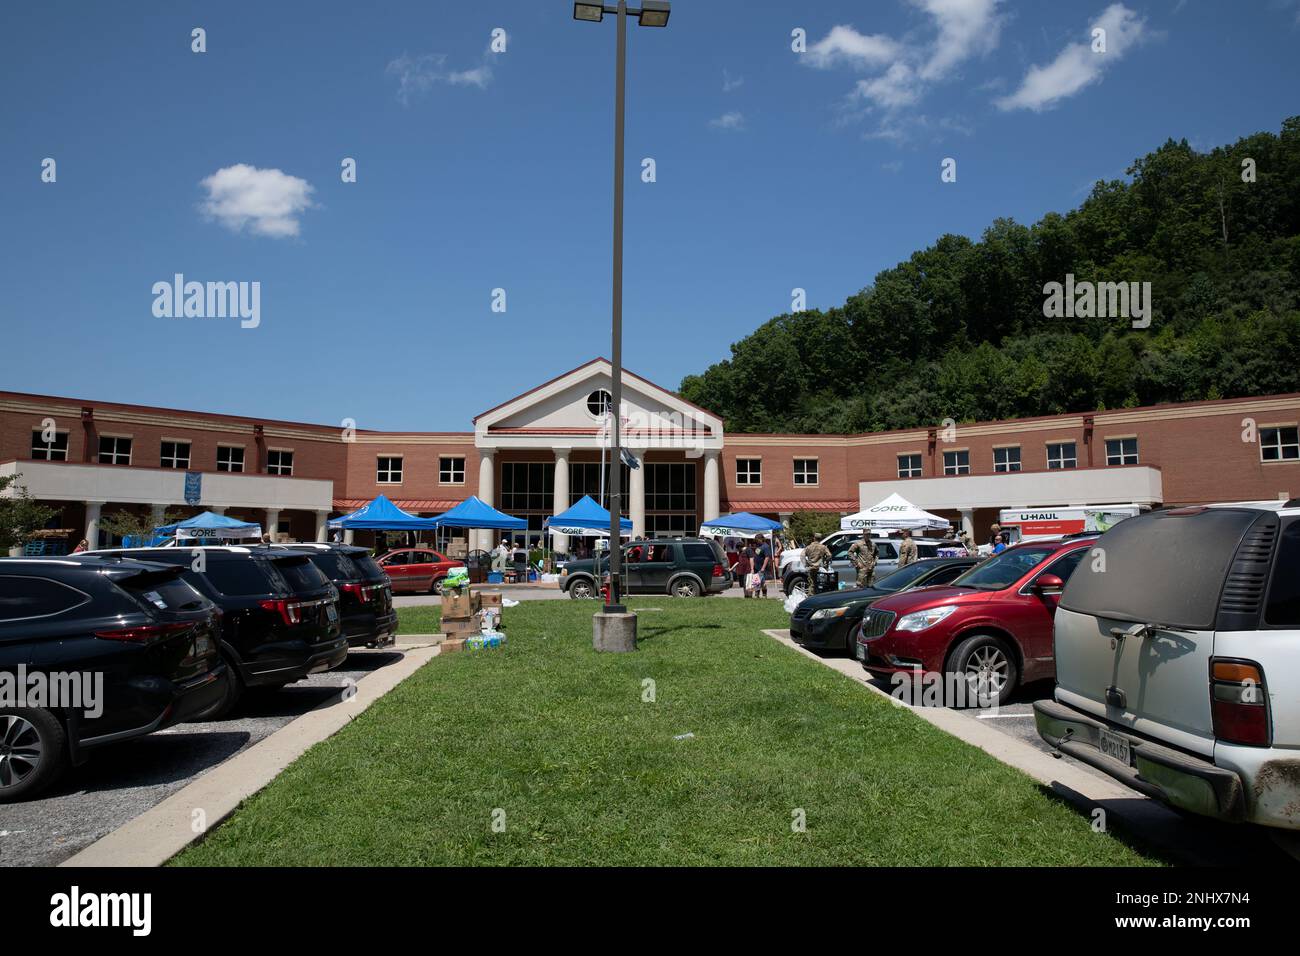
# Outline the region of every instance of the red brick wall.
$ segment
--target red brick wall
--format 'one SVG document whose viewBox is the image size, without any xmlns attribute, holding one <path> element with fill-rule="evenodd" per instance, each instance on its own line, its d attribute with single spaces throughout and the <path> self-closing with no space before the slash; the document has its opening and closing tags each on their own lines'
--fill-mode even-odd
<svg viewBox="0 0 1300 956">
<path fill-rule="evenodd" d="M 474 446 L 472 433 L 461 436 L 450 435 L 436 444 L 427 444 L 398 436 L 377 443 L 368 434 L 363 441 L 346 444 L 347 456 L 345 467 L 335 474 L 335 496 L 370 500 L 381 493 L 392 499 L 426 499 L 461 500 L 478 492 L 479 456 Z M 403 459 L 403 479 L 401 484 L 378 484 L 377 479 L 377 458 L 399 454 Z M 439 460 L 440 456 L 456 456 L 465 458 L 465 484 L 442 484 L 439 480 Z"/>
</svg>

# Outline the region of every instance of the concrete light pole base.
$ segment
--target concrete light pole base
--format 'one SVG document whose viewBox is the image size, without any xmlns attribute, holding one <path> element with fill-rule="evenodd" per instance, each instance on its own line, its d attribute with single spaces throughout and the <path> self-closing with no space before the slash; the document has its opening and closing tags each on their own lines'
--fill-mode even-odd
<svg viewBox="0 0 1300 956">
<path fill-rule="evenodd" d="M 631 652 L 636 650 L 637 619 L 635 613 L 596 613 L 593 618 L 593 646 L 596 651 L 613 652 Z"/>
</svg>

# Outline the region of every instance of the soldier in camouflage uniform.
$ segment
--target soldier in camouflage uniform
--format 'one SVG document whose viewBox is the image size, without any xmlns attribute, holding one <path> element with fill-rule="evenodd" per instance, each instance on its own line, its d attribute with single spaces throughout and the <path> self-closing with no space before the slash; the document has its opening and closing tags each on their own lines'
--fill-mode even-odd
<svg viewBox="0 0 1300 956">
<path fill-rule="evenodd" d="M 918 561 L 918 551 L 917 546 L 913 540 L 910 530 L 904 530 L 902 533 L 902 539 L 899 545 L 898 554 L 898 562 L 897 567 L 900 569 Z"/>
<path fill-rule="evenodd" d="M 869 532 L 864 532 L 862 540 L 854 543 L 848 550 L 848 557 L 857 572 L 856 583 L 857 588 L 874 587 L 875 569 L 878 557 L 875 545 L 871 540 Z"/>
<path fill-rule="evenodd" d="M 815 533 L 812 542 L 804 549 L 803 559 L 807 569 L 811 574 L 823 567 L 829 567 L 832 561 L 832 555 L 829 549 L 821 541 L 822 537 L 821 533 Z"/>
</svg>

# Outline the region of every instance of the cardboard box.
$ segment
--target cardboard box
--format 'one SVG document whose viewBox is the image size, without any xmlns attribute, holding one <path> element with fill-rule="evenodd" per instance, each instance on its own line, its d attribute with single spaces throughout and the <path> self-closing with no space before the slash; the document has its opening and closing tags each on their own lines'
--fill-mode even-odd
<svg viewBox="0 0 1300 956">
<path fill-rule="evenodd" d="M 472 617 L 464 620 L 448 620 L 444 619 L 440 626 L 441 632 L 451 637 L 462 637 L 466 635 L 479 633 L 482 629 L 478 617 Z"/>
<path fill-rule="evenodd" d="M 500 608 L 502 605 L 502 594 L 499 592 L 486 591 L 482 592 L 478 592 L 476 596 L 480 599 L 480 607 L 489 607 Z"/>
<path fill-rule="evenodd" d="M 444 640 L 440 645 L 439 655 L 462 651 L 464 643 L 464 638 L 457 638 Z"/>
<path fill-rule="evenodd" d="M 441 597 L 442 620 L 461 620 L 466 619 L 473 615 L 478 608 L 477 596 L 467 592 L 446 591 Z"/>
</svg>

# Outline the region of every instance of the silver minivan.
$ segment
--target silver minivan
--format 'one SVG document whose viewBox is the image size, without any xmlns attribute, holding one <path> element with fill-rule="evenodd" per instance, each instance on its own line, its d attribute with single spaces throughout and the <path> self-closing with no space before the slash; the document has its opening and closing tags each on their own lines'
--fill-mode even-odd
<svg viewBox="0 0 1300 956">
<path fill-rule="evenodd" d="M 1037 732 L 1049 744 L 1151 797 L 1184 810 L 1224 820 L 1300 830 L 1300 500 L 1193 507 L 1145 514 L 1122 522 L 1101 536 L 1066 586 L 1054 619 L 1057 684 L 1054 700 L 1034 703 Z"/>
</svg>

